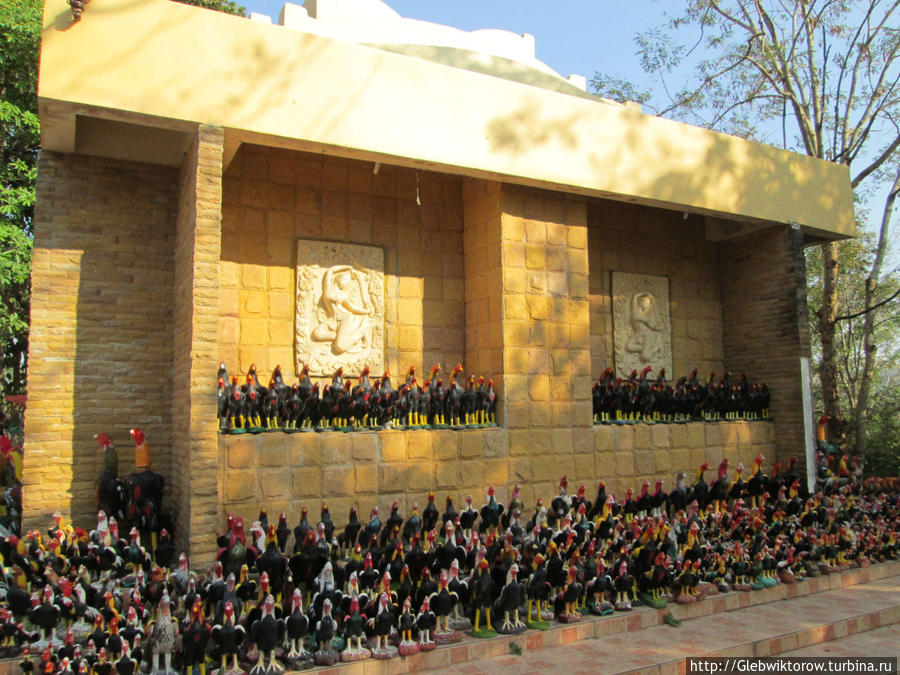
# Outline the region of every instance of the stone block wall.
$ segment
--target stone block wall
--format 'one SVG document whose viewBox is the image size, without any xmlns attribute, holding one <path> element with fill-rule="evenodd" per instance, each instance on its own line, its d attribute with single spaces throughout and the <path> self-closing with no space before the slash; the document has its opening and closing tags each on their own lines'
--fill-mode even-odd
<svg viewBox="0 0 900 675">
<path fill-rule="evenodd" d="M 396 379 L 416 364 L 421 381 L 434 363 L 441 363 L 447 373 L 464 358 L 465 335 L 462 182 L 459 177 L 382 165 L 374 173 L 374 164 L 301 152 L 244 145 L 231 163 L 224 177 L 220 279 L 219 357 L 233 372 L 245 373 L 254 362 L 265 378 L 279 363 L 289 380 L 294 376 L 294 304 L 296 239 L 313 239 L 379 246 L 385 248 L 385 363 Z"/>
<path fill-rule="evenodd" d="M 545 439 L 551 430 L 575 428 L 568 445 L 577 449 L 589 447 L 589 429 L 592 422 L 590 357 L 590 310 L 588 292 L 588 246 L 587 223 L 584 199 L 547 191 L 503 185 L 501 204 L 501 226 L 503 329 L 503 371 L 506 389 L 506 426 L 515 434 L 540 433 Z M 549 452 L 551 443 L 536 447 L 537 452 Z"/>
<path fill-rule="evenodd" d="M 722 341 L 722 308 L 719 275 L 720 250 L 716 243 L 706 241 L 704 218 L 692 215 L 685 219 L 682 213 L 597 199 L 588 200 L 591 319 L 591 371 L 595 380 L 606 367 L 614 366 L 614 355 L 611 272 L 622 272 L 665 276 L 669 277 L 670 313 L 672 328 L 673 372 L 666 375 L 671 382 L 697 367 L 703 378 L 713 370 L 720 375 L 724 367 L 734 367 L 724 357 Z"/>
<path fill-rule="evenodd" d="M 779 460 L 783 462 L 796 455 L 805 466 L 804 421 L 799 357 L 810 354 L 805 287 L 805 262 L 802 250 L 802 234 L 785 225 L 752 235 L 720 244 L 720 256 L 724 334 L 723 338 L 725 359 L 728 367 L 737 372 L 747 370 L 752 381 L 769 383 L 772 394 L 771 407 L 775 420 Z"/>
<path fill-rule="evenodd" d="M 502 187 L 500 183 L 467 178 L 463 182 L 465 297 L 465 366 L 472 372 L 492 376 L 503 372 L 503 338 L 504 310 L 502 287 L 501 235 L 500 237 Z M 498 419 L 505 421 L 505 391 L 503 377 L 496 377 L 495 389 L 500 400 L 498 406 Z"/>
<path fill-rule="evenodd" d="M 561 475 L 568 475 L 571 494 L 584 482 L 592 500 L 600 479 L 621 499 L 629 486 L 639 492 L 642 481 L 663 477 L 668 492 L 678 471 L 685 470 L 691 483 L 700 465 L 708 461 L 714 468 L 705 475 L 711 481 L 723 456 L 735 467 L 740 461 L 749 469 L 756 454 L 762 453 L 767 459 L 763 470 L 769 469 L 774 449 L 774 428 L 769 422 L 725 422 L 716 424 L 599 426 L 589 430 L 589 446 L 574 451 L 569 442 L 571 430 L 553 430 L 549 453 L 539 433 L 529 437 L 500 428 L 458 431 L 390 431 L 345 433 L 340 432 L 225 436 L 218 438 L 221 512 L 241 515 L 249 526 L 264 505 L 272 523 L 283 510 L 292 528 L 299 520 L 301 506 L 307 506 L 311 521 L 318 519 L 322 502 L 327 503 L 337 526 L 345 524 L 350 506 L 356 506 L 364 522 L 372 506 L 378 505 L 383 521 L 393 501 L 397 501 L 405 517 L 416 503 L 424 509 L 429 491 L 435 491 L 438 510 L 444 511 L 446 497 L 450 494 L 458 511 L 465 507 L 465 495 L 472 495 L 475 509 L 484 504 L 486 486 L 494 484 L 500 501 L 507 503 L 514 483 L 520 482 L 527 512 L 531 512 L 538 496 L 547 499 L 555 495 Z"/>
<path fill-rule="evenodd" d="M 406 513 L 431 490 L 454 496 L 460 508 L 467 493 L 480 505 L 486 485 L 495 484 L 502 500 L 519 481 L 527 504 L 554 493 L 562 473 L 593 491 L 601 478 L 616 492 L 662 475 L 670 487 L 675 472 L 728 458 L 749 465 L 756 453 L 782 458 L 803 452 L 798 356 L 809 352 L 801 293 L 802 257 L 796 232 L 781 227 L 723 244 L 706 243 L 701 220 L 676 214 L 517 186 L 394 167 L 297 152 L 244 145 L 222 178 L 222 129 L 200 125 L 179 169 L 44 152 L 38 186 L 26 451 L 25 526 L 43 526 L 56 508 L 89 525 L 95 512 L 93 486 L 102 456 L 92 435 L 107 432 L 120 449 L 120 475 L 134 468 L 128 428 L 143 427 L 157 469 L 167 480 L 168 505 L 177 518 L 178 540 L 198 562 L 209 560 L 225 510 L 254 518 L 260 505 L 297 517 L 304 502 L 315 516 L 319 500 L 328 500 L 339 523 L 351 503 L 367 508 L 399 500 Z M 241 374 L 254 362 L 264 379 L 278 363 L 293 380 L 295 245 L 304 238 L 382 246 L 386 265 L 386 362 L 398 381 L 412 363 L 425 372 L 435 362 L 492 377 L 500 397 L 499 429 L 216 437 L 214 371 L 219 359 Z M 772 385 L 775 423 L 743 423 L 593 427 L 590 393 L 592 379 L 611 362 L 612 333 L 609 279 L 612 270 L 669 276 L 676 378 L 696 366 L 702 370 L 743 369 Z"/>
<path fill-rule="evenodd" d="M 137 426 L 144 430 L 155 469 L 170 482 L 173 309 L 172 289 L 175 206 L 178 172 L 170 168 L 98 158 L 43 152 L 40 159 L 35 224 L 24 489 L 25 527 L 48 527 L 54 510 L 70 513 L 82 525 L 89 526 L 96 520 L 94 482 L 102 467 L 102 453 L 93 435 L 106 432 L 119 450 L 120 476 L 133 471 L 134 451 L 128 429 Z"/>
<path fill-rule="evenodd" d="M 220 232 L 222 183 L 223 129 L 200 124 L 184 159 L 179 173 L 178 210 L 175 242 L 173 375 L 174 387 L 172 402 L 173 441 L 172 448 L 173 486 L 171 504 L 177 522 L 176 545 L 190 551 L 195 563 L 214 561 L 215 543 L 209 536 L 218 518 L 216 423 L 217 401 L 210 385 L 210 367 L 218 356 L 217 332 L 218 324 Z"/>
</svg>

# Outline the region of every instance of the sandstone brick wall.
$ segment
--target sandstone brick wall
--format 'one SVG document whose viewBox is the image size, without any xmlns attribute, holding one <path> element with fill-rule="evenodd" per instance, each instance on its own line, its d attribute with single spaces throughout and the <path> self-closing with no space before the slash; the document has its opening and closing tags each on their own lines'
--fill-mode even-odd
<svg viewBox="0 0 900 675">
<path fill-rule="evenodd" d="M 536 446 L 537 451 L 550 452 L 550 429 L 579 428 L 569 440 L 569 446 L 579 449 L 590 447 L 588 432 L 592 421 L 590 355 L 590 319 L 586 209 L 584 199 L 551 192 L 504 185 L 501 205 L 502 281 L 504 326 L 504 377 L 506 385 L 506 424 L 513 432 L 510 442 L 513 447 L 519 444 L 519 436 L 538 432 L 545 442 Z"/>
<path fill-rule="evenodd" d="M 144 428 L 156 470 L 165 476 L 182 546 L 189 547 L 196 563 L 208 560 L 225 510 L 253 519 L 260 505 L 290 513 L 293 525 L 304 502 L 316 516 L 320 500 L 327 498 L 339 523 L 352 502 L 364 509 L 398 499 L 406 513 L 432 489 L 455 497 L 458 509 L 469 492 L 480 506 L 486 485 L 495 484 L 502 499 L 521 481 L 526 502 L 553 494 L 562 473 L 593 491 L 601 478 L 618 491 L 662 475 L 670 486 L 675 472 L 728 458 L 748 464 L 757 453 L 782 457 L 802 451 L 798 356 L 809 351 L 799 281 L 804 276 L 797 235 L 782 227 L 723 244 L 706 243 L 701 221 L 676 214 L 520 187 L 393 167 L 312 154 L 244 145 L 222 178 L 222 129 L 201 125 L 180 169 L 46 153 L 42 156 L 36 223 L 32 342 L 26 441 L 26 526 L 42 525 L 57 507 L 91 523 L 100 454 L 92 434 L 106 430 L 120 448 L 122 476 L 134 466 L 128 428 Z M 241 374 L 254 362 L 264 378 L 279 363 L 293 380 L 295 246 L 298 237 L 383 246 L 386 253 L 386 363 L 399 378 L 412 363 L 425 372 L 433 362 L 495 377 L 501 428 L 484 430 L 266 435 L 216 438 L 214 372 L 219 359 Z M 697 365 L 702 371 L 747 368 L 753 379 L 770 381 L 776 422 L 592 427 L 590 381 L 611 362 L 610 271 L 669 275 L 676 377 Z"/>
<path fill-rule="evenodd" d="M 502 266 L 500 245 L 501 205 L 502 188 L 500 183 L 467 178 L 463 182 L 465 297 L 465 365 L 468 371 L 495 378 L 495 387 L 499 400 L 497 414 L 501 424 L 505 426 L 505 392 L 503 378 L 498 375 L 503 372 L 503 321 Z"/>
<path fill-rule="evenodd" d="M 172 284 L 175 211 L 173 198 L 179 174 L 171 168 L 43 151 L 40 161 L 36 204 L 24 482 L 25 527 L 48 527 L 53 510 L 71 513 L 81 525 L 95 523 L 94 481 L 102 467 L 102 455 L 93 434 L 107 432 L 119 450 L 121 476 L 132 472 L 134 455 L 129 429 L 139 425 L 144 431 L 155 467 L 170 484 L 172 364 Z"/>
<path fill-rule="evenodd" d="M 220 267 L 219 359 L 227 363 L 232 372 L 244 373 L 253 362 L 265 378 L 279 363 L 290 380 L 294 375 L 294 299 L 296 240 L 304 238 L 384 246 L 386 279 L 385 360 L 396 379 L 414 364 L 422 375 L 437 361 L 448 371 L 464 358 L 465 335 L 462 184 L 460 177 L 383 165 L 373 174 L 373 164 L 307 153 L 243 145 L 226 172 L 223 191 L 222 260 Z"/>
<path fill-rule="evenodd" d="M 673 373 L 666 373 L 671 381 L 688 374 L 696 366 L 703 377 L 713 370 L 721 375 L 723 367 L 733 367 L 724 356 L 722 341 L 722 310 L 719 276 L 719 249 L 716 243 L 705 241 L 704 218 L 693 215 L 684 220 L 682 213 L 597 199 L 588 200 L 591 312 L 591 371 L 595 380 L 607 366 L 614 366 L 611 272 L 622 272 L 668 276 L 672 333 Z"/>
<path fill-rule="evenodd" d="M 775 419 L 778 460 L 785 461 L 795 454 L 805 465 L 804 424 L 800 370 L 800 357 L 810 353 L 805 294 L 805 270 L 799 232 L 793 232 L 789 226 L 779 226 L 759 233 L 720 244 L 720 259 L 724 331 L 724 353 L 727 366 L 737 372 L 747 369 L 752 381 L 768 381 L 772 392 L 771 409 Z"/>
<path fill-rule="evenodd" d="M 513 485 L 520 481 L 527 512 L 532 509 L 537 497 L 553 497 L 563 473 L 569 477 L 571 494 L 584 482 L 592 500 L 599 480 L 605 480 L 608 492 L 616 492 L 620 500 L 629 485 L 639 492 L 642 481 L 664 477 L 664 489 L 671 489 L 677 471 L 686 470 L 692 483 L 697 469 L 706 460 L 714 467 L 706 476 L 708 481 L 724 455 L 736 466 L 739 461 L 749 468 L 758 452 L 771 459 L 774 449 L 774 426 L 767 422 L 724 422 L 716 424 L 600 426 L 588 430 L 590 445 L 575 452 L 566 442 L 571 430 L 553 430 L 552 439 L 560 442 L 549 454 L 537 434 L 529 444 L 523 437 L 513 446 L 514 432 L 500 428 L 458 431 L 387 431 L 346 434 L 340 432 L 220 436 L 219 441 L 222 511 L 241 515 L 247 524 L 255 520 L 262 505 L 268 508 L 270 523 L 284 510 L 292 527 L 298 522 L 302 505 L 308 508 L 311 521 L 318 519 L 322 501 L 327 503 L 337 525 L 345 524 L 350 506 L 356 506 L 363 521 L 373 505 L 379 505 L 383 521 L 393 501 L 398 501 L 404 516 L 409 514 L 414 502 L 425 507 L 429 490 L 435 491 L 437 508 L 443 513 L 446 496 L 451 495 L 458 511 L 465 506 L 465 496 L 471 493 L 475 509 L 484 504 L 486 485 L 494 484 L 500 501 L 507 502 Z"/>
<path fill-rule="evenodd" d="M 179 178 L 177 227 L 174 250 L 174 338 L 173 353 L 174 393 L 172 401 L 173 440 L 172 451 L 173 479 L 173 510 L 177 520 L 176 542 L 180 548 L 190 550 L 194 563 L 214 561 L 215 542 L 209 535 L 218 520 L 217 437 L 217 404 L 209 369 L 218 356 L 220 223 L 221 219 L 223 129 L 200 124 L 181 167 Z"/>
</svg>

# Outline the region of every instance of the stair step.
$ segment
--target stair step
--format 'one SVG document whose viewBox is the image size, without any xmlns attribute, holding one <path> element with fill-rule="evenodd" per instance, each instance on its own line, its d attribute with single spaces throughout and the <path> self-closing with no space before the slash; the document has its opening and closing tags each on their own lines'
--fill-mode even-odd
<svg viewBox="0 0 900 675">
<path fill-rule="evenodd" d="M 644 628 L 625 634 L 615 634 L 563 645 L 528 650 L 527 656 L 504 655 L 472 661 L 457 668 L 442 670 L 452 673 L 493 673 L 504 668 L 514 668 L 517 675 L 546 674 L 550 668 L 568 672 L 627 673 L 631 675 L 674 675 L 685 673 L 685 657 L 753 657 L 774 656 L 900 622 L 900 575 L 856 585 L 845 586 L 801 597 L 794 597 L 689 619 L 677 627 L 661 625 Z"/>
<path fill-rule="evenodd" d="M 575 625 L 555 625 L 546 631 L 528 631 L 519 635 L 482 640 L 466 637 L 462 642 L 427 653 L 381 661 L 372 660 L 309 670 L 318 675 L 379 675 L 413 673 L 434 670 L 472 674 L 497 672 L 498 667 L 515 666 L 517 675 L 546 672 L 562 667 L 569 672 L 683 674 L 685 656 L 757 656 L 774 655 L 900 622 L 900 560 L 757 591 L 714 594 L 697 603 L 686 605 L 671 604 L 665 609 L 640 608 L 603 617 L 588 616 Z M 19 673 L 18 659 L 0 661 L 0 675 Z M 678 627 L 667 626 L 664 619 L 668 614 L 685 623 Z M 512 655 L 513 643 L 523 656 Z"/>
<path fill-rule="evenodd" d="M 784 612 L 784 601 L 801 602 L 815 596 L 882 582 L 889 588 L 896 588 L 895 603 L 879 604 L 879 609 L 900 611 L 900 560 L 805 580 L 801 582 L 757 591 L 713 595 L 698 603 L 687 605 L 675 605 L 659 610 L 643 607 L 605 617 L 586 617 L 582 622 L 572 625 L 557 625 L 545 631 L 531 631 L 515 636 L 502 636 L 486 640 L 467 638 L 461 643 L 414 656 L 383 661 L 367 661 L 319 671 L 324 675 L 372 675 L 414 673 L 431 670 L 472 674 L 481 672 L 493 674 L 500 668 L 512 665 L 516 667 L 516 675 L 539 672 L 543 675 L 565 663 L 566 672 L 625 672 L 650 666 L 658 673 L 660 662 L 671 662 L 673 666 L 665 671 L 675 673 L 684 656 L 701 656 L 704 652 L 682 652 L 674 641 L 680 640 L 678 633 L 698 621 L 706 621 L 708 628 L 726 636 L 719 619 L 732 614 L 741 614 L 748 609 L 778 604 Z M 786 648 L 794 648 L 844 635 L 843 626 L 828 627 L 812 619 L 808 619 L 809 641 L 785 642 Z M 607 653 L 589 658 L 579 666 L 569 666 L 572 652 L 613 642 L 616 646 Z M 621 646 L 636 638 L 642 640 L 635 653 L 655 653 L 657 657 L 629 667 L 622 662 L 631 656 Z M 854 629 L 900 621 L 900 614 L 893 618 L 891 614 L 866 619 L 858 617 Z M 685 623 L 678 629 L 666 626 L 664 616 L 670 614 Z M 777 612 L 766 620 L 776 626 L 782 621 Z M 883 600 L 889 597 L 879 590 L 869 594 Z M 511 655 L 512 643 L 522 651 L 522 656 Z M 786 631 L 773 632 L 767 639 L 774 639 Z M 646 639 L 652 630 L 658 633 L 653 639 Z M 723 648 L 739 644 L 725 641 Z M 816 601 L 812 598 L 811 605 L 815 614 Z"/>
<path fill-rule="evenodd" d="M 820 656 L 837 657 L 856 657 L 863 655 L 870 657 L 895 657 L 900 656 L 900 623 L 896 623 L 835 639 L 829 642 L 805 647 L 788 652 L 785 656 L 794 657 Z"/>
</svg>

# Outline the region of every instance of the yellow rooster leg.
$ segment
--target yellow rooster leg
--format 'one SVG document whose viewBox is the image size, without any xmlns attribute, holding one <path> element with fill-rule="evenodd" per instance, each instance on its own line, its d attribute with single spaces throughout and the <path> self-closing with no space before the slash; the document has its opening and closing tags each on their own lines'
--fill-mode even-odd
<svg viewBox="0 0 900 675">
<path fill-rule="evenodd" d="M 529 599 L 527 603 L 527 614 L 528 620 L 531 620 L 532 616 L 533 600 Z"/>
<path fill-rule="evenodd" d="M 486 622 L 486 629 L 490 631 L 494 630 L 491 623 L 491 608 L 487 607 L 485 610 Z"/>
<path fill-rule="evenodd" d="M 474 632 L 478 632 L 479 631 L 480 619 L 480 608 L 476 610 L 474 626 Z"/>
<path fill-rule="evenodd" d="M 205 662 L 201 662 L 199 666 L 200 671 L 200 675 L 206 675 L 206 666 Z"/>
<path fill-rule="evenodd" d="M 223 675 L 226 673 L 226 660 L 227 658 L 225 654 L 222 654 L 221 658 L 221 662 L 220 673 Z"/>
</svg>

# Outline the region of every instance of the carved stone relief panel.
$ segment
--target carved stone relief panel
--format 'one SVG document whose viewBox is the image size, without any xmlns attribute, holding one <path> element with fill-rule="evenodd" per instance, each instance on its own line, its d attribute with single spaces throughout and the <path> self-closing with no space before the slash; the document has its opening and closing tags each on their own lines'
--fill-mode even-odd
<svg viewBox="0 0 900 675">
<path fill-rule="evenodd" d="M 297 373 L 308 363 L 311 376 L 329 376 L 339 367 L 343 367 L 345 375 L 356 376 L 367 365 L 375 372 L 382 372 L 384 355 L 384 250 L 377 247 L 306 240 L 297 240 L 297 269 L 295 338 Z"/>
<path fill-rule="evenodd" d="M 672 375 L 672 334 L 669 307 L 669 285 L 667 277 L 613 272 L 612 277 L 613 313 L 615 352 L 615 368 L 617 376 L 626 377 L 635 369 L 640 372 L 645 366 L 652 366 L 655 373 L 665 367 L 668 374 Z"/>
</svg>

